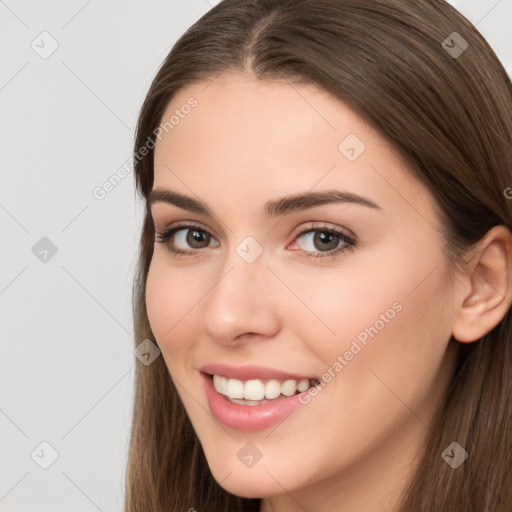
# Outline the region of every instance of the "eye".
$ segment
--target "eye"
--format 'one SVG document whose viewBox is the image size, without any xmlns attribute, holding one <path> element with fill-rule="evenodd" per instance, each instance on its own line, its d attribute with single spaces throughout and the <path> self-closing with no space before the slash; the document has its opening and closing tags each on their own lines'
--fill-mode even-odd
<svg viewBox="0 0 512 512">
<path fill-rule="evenodd" d="M 300 252 L 304 253 L 301 257 L 314 258 L 321 258 L 332 257 L 345 250 L 353 250 L 357 245 L 356 239 L 332 228 L 323 225 L 311 227 L 299 233 L 291 246 L 292 250 L 297 250 L 292 245 L 299 245 Z M 219 244 L 208 231 L 200 226 L 192 224 L 175 224 L 160 232 L 156 231 L 156 243 L 164 243 L 169 251 L 176 256 L 188 256 L 195 257 L 200 255 L 202 249 L 213 246 L 218 246 Z M 296 243 L 302 239 L 303 243 Z"/>
<path fill-rule="evenodd" d="M 315 258 L 322 257 L 330 257 L 344 250 L 353 250 L 356 246 L 356 240 L 340 231 L 322 226 L 320 227 L 313 227 L 298 234 L 294 242 L 297 246 L 297 241 L 302 239 L 304 241 L 299 245 L 301 250 L 306 253 L 305 257 L 311 257 Z"/>
<path fill-rule="evenodd" d="M 212 245 L 218 245 L 218 243 L 210 244 L 215 240 L 209 232 L 196 225 L 186 224 L 188 225 L 182 225 L 170 227 L 165 229 L 161 232 L 156 231 L 157 243 L 165 243 L 169 251 L 175 255 L 195 255 L 199 250 Z"/>
</svg>

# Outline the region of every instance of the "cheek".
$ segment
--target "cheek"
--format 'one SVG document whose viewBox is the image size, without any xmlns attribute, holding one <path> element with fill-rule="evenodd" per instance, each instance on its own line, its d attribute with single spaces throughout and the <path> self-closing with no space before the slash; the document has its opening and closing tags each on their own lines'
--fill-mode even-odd
<svg viewBox="0 0 512 512">
<path fill-rule="evenodd" d="M 161 265 L 155 264 L 155 258 L 152 259 L 148 273 L 146 284 L 146 306 L 148 318 L 152 331 L 159 343 L 161 340 L 166 328 L 168 329 L 171 324 L 174 307 L 173 293 L 169 293 L 169 286 L 165 277 L 162 273 Z"/>
<path fill-rule="evenodd" d="M 300 324 L 300 329 L 307 329 L 308 335 L 298 336 L 313 342 L 317 353 L 321 350 L 325 354 L 338 354 L 350 348 L 351 341 L 356 338 L 363 342 L 370 338 L 370 333 L 388 331 L 390 326 L 398 317 L 403 316 L 404 303 L 408 301 L 407 293 L 413 288 L 410 284 L 420 272 L 410 266 L 401 269 L 392 263 L 386 264 L 381 254 L 377 264 L 369 264 L 363 257 L 357 262 L 355 254 L 349 265 L 329 269 L 321 268 L 299 273 L 282 273 L 283 280 L 288 283 L 293 283 L 293 290 L 297 296 L 303 299 L 304 304 L 290 297 L 285 301 L 283 295 L 283 304 L 289 304 L 288 317 L 283 317 L 288 326 Z"/>
<path fill-rule="evenodd" d="M 405 240 L 399 248 L 396 238 L 392 246 L 379 248 L 379 254 L 372 254 L 368 251 L 350 266 L 350 271 L 341 267 L 339 272 L 321 270 L 298 279 L 295 275 L 297 295 L 305 298 L 311 312 L 306 311 L 299 303 L 294 316 L 298 321 L 302 339 L 309 340 L 310 349 L 324 364 L 326 370 L 334 364 L 338 356 L 345 356 L 351 373 L 367 380 L 372 365 L 382 367 L 391 381 L 406 380 L 411 384 L 423 385 L 420 377 L 421 371 L 426 379 L 433 375 L 441 363 L 450 335 L 451 310 L 449 300 L 449 289 L 444 285 L 442 256 L 433 240 L 427 248 L 417 240 Z M 400 379 L 393 369 L 405 370 Z"/>
<path fill-rule="evenodd" d="M 165 259 L 157 255 L 151 261 L 146 284 L 146 306 L 148 318 L 152 331 L 164 356 L 170 352 L 185 351 L 194 338 L 192 328 L 199 323 L 194 322 L 194 307 L 198 302 L 203 294 L 197 280 L 188 278 L 188 273 L 176 268 L 171 268 L 165 263 Z"/>
<path fill-rule="evenodd" d="M 389 270 L 380 281 L 374 280 L 375 292 L 366 294 L 354 292 L 353 301 L 345 309 L 347 334 L 343 339 L 343 354 L 351 358 L 342 372 L 343 378 L 336 383 L 341 394 L 345 385 L 356 390 L 367 402 L 364 412 L 356 423 L 365 424 L 400 421 L 409 414 L 403 403 L 426 417 L 438 396 L 442 393 L 443 382 L 439 375 L 450 337 L 450 312 L 448 290 L 444 284 L 440 265 L 432 272 L 436 265 L 426 260 L 416 260 L 415 266 L 397 266 L 394 273 Z M 356 399 L 353 406 L 357 407 Z M 344 326 L 338 323 L 340 329 Z"/>
</svg>

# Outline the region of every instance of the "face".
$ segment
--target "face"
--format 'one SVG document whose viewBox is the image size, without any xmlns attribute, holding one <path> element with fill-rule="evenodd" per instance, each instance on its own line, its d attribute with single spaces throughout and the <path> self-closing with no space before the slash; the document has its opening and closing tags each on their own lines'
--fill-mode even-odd
<svg viewBox="0 0 512 512">
<path fill-rule="evenodd" d="M 229 492 L 246 497 L 275 497 L 290 492 L 306 501 L 318 491 L 329 492 L 344 483 L 357 487 L 376 479 L 402 482 L 425 434 L 453 370 L 450 339 L 454 310 L 453 290 L 446 284 L 446 269 L 432 196 L 413 176 L 385 140 L 345 105 L 314 86 L 260 81 L 248 75 L 223 75 L 212 81 L 183 88 L 166 109 L 162 122 L 179 112 L 179 119 L 156 144 L 153 191 L 170 191 L 154 196 L 151 211 L 157 233 L 173 230 L 165 240 L 158 235 L 148 275 L 146 301 L 151 328 L 216 480 Z"/>
</svg>

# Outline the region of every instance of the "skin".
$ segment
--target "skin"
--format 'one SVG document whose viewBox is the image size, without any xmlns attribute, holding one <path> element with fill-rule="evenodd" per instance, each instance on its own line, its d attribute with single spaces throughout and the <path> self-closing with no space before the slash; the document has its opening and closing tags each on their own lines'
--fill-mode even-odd
<svg viewBox="0 0 512 512">
<path fill-rule="evenodd" d="M 167 188 L 205 202 L 215 215 L 196 214 L 164 202 L 153 203 L 151 210 L 157 232 L 178 221 L 194 222 L 213 237 L 197 250 L 185 243 L 186 230 L 173 240 L 183 250 L 196 250 L 196 255 L 175 257 L 163 243 L 156 243 L 147 281 L 146 303 L 150 325 L 207 458 L 212 474 L 224 489 L 243 497 L 263 497 L 262 512 L 299 510 L 381 512 L 396 511 L 397 501 L 415 467 L 436 409 L 445 394 L 453 370 L 458 341 L 449 342 L 452 334 L 464 342 L 474 341 L 501 320 L 510 303 L 510 235 L 498 227 L 477 248 L 470 264 L 450 281 L 432 196 L 413 176 L 385 140 L 344 104 L 314 86 L 260 81 L 248 74 L 223 74 L 211 82 L 185 87 L 173 98 L 162 119 L 167 119 L 193 95 L 199 104 L 155 145 L 154 188 Z M 206 363 L 255 364 L 319 377 L 349 349 L 353 340 L 397 302 L 403 307 L 308 404 L 295 411 L 276 427 L 254 432 L 244 432 L 222 426 L 211 416 L 198 369 Z M 329 189 L 351 191 L 376 202 L 381 210 L 350 203 L 327 204 L 273 218 L 264 215 L 264 202 L 292 194 Z M 330 228 L 356 236 L 358 247 L 323 258 L 306 258 L 307 253 L 322 254 L 322 246 L 300 231 L 325 224 Z M 367 147 L 355 161 L 349 161 L 337 148 L 348 134 L 355 134 Z M 236 253 L 237 244 L 251 235 L 264 250 L 253 263 L 247 263 Z M 251 469 L 244 466 L 236 454 L 247 442 L 255 444 L 263 456 Z M 479 292 L 479 300 L 468 300 Z"/>
</svg>

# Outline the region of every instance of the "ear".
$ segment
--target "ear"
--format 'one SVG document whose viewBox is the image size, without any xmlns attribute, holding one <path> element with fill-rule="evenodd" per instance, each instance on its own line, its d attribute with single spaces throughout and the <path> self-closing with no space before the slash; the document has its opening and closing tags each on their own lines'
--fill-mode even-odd
<svg viewBox="0 0 512 512">
<path fill-rule="evenodd" d="M 492 227 L 478 244 L 478 248 L 468 268 L 469 272 L 466 276 L 470 289 L 470 293 L 465 292 L 462 303 L 455 319 L 452 332 L 454 338 L 461 342 L 472 342 L 479 339 L 494 328 L 503 318 L 507 312 L 512 301 L 512 234 L 505 225 Z"/>
</svg>

